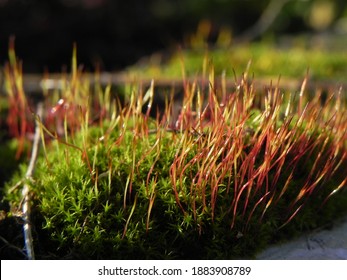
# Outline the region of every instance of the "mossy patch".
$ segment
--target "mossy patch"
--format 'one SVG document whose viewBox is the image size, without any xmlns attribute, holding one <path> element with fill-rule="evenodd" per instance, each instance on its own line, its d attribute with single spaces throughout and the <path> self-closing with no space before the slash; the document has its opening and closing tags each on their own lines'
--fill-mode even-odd
<svg viewBox="0 0 347 280">
<path fill-rule="evenodd" d="M 153 77 L 165 79 L 181 78 L 183 71 L 189 77 L 201 76 L 204 77 L 208 72 L 209 64 L 213 63 L 216 74 L 220 75 L 225 71 L 230 77 L 235 72 L 238 77 L 248 69 L 250 75 L 261 73 L 262 77 L 267 77 L 270 79 L 277 80 L 279 75 L 283 78 L 292 78 L 297 79 L 298 76 L 304 77 L 308 69 L 312 80 L 328 80 L 333 77 L 334 81 L 343 82 L 347 71 L 347 57 L 344 52 L 338 51 L 329 52 L 329 56 L 325 51 L 320 49 L 290 48 L 280 48 L 270 44 L 269 43 L 258 43 L 239 45 L 232 45 L 228 48 L 196 49 L 185 49 L 172 55 L 165 63 L 151 62 L 151 59 L 147 64 L 137 65 L 129 68 L 129 73 L 137 76 L 141 78 L 151 78 Z"/>
<path fill-rule="evenodd" d="M 36 117 L 36 126 L 40 129 L 42 149 L 32 178 L 26 178 L 26 166 L 22 165 L 20 171 L 6 185 L 4 201 L 9 202 L 12 208 L 7 217 L 21 219 L 22 186 L 25 181 L 29 186 L 32 209 L 31 224 L 34 228 L 35 252 L 37 258 L 110 259 L 244 259 L 253 258 L 257 252 L 270 244 L 282 241 L 317 227 L 329 225 L 330 221 L 346 213 L 347 194 L 345 190 L 347 178 L 344 172 L 347 166 L 347 119 L 345 101 L 340 91 L 327 96 L 323 103 L 320 95 L 310 98 L 305 89 L 305 79 L 299 95 L 283 93 L 277 86 L 271 86 L 264 91 L 258 91 L 245 75 L 236 80 L 233 87 L 226 87 L 226 76 L 222 74 L 220 85 L 215 82 L 220 69 L 217 57 L 213 58 L 217 64 L 215 70 L 204 56 L 202 71 L 205 81 L 182 79 L 182 100 L 165 100 L 159 113 L 153 114 L 155 94 L 155 81 L 145 91 L 140 85 L 125 85 L 122 103 L 112 91 L 111 87 L 91 86 L 77 67 L 76 52 L 74 48 L 71 75 L 65 77 L 61 87 L 45 99 L 45 113 L 42 118 Z M 33 132 L 33 117 L 21 84 L 21 72 L 12 50 L 6 70 L 10 126 L 20 143 L 17 154 L 23 153 L 28 134 Z M 183 74 L 195 75 L 187 65 Z M 185 68 L 184 58 L 180 65 Z"/>
<path fill-rule="evenodd" d="M 320 130 L 318 134 L 309 132 L 317 125 L 310 120 L 311 115 L 304 116 L 308 122 L 299 122 L 300 116 L 295 120 L 289 118 L 273 124 L 271 114 L 279 114 L 280 109 L 267 112 L 250 108 L 236 114 L 240 119 L 221 123 L 218 131 L 212 128 L 218 125 L 212 120 L 199 132 L 199 125 L 195 129 L 186 122 L 186 126 L 174 131 L 156 120 L 149 120 L 145 114 L 129 114 L 127 119 L 118 122 L 106 120 L 102 125 L 88 127 L 63 140 L 54 140 L 37 162 L 34 181 L 30 183 L 34 212 L 33 221 L 39 233 L 38 243 L 45 242 L 51 246 L 41 251 L 42 256 L 53 253 L 55 258 L 132 259 L 197 259 L 252 258 L 256 252 L 272 243 L 295 236 L 305 231 L 327 224 L 345 211 L 346 193 L 341 193 L 322 204 L 344 179 L 340 172 L 347 164 L 342 150 L 336 148 L 336 161 L 342 160 L 340 165 L 324 166 L 326 161 L 337 143 L 332 135 Z M 20 202 L 20 189 L 6 195 L 13 205 Z M 336 168 L 334 174 L 319 173 L 326 168 Z M 267 159 L 267 154 L 277 145 L 272 159 Z M 310 153 L 298 154 L 301 149 L 310 148 Z M 240 100 L 229 102 L 230 106 L 239 104 Z M 232 157 L 229 151 L 239 148 Z M 229 111 L 218 117 L 229 116 Z M 187 112 L 183 120 L 192 114 Z M 269 147 L 270 136 L 273 147 Z M 270 168 L 264 164 L 269 160 Z"/>
</svg>

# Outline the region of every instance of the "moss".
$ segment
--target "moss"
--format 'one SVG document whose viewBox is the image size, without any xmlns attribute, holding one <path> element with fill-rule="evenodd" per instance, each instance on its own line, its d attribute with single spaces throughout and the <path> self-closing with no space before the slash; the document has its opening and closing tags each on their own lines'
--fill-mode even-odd
<svg viewBox="0 0 347 280">
<path fill-rule="evenodd" d="M 37 258 L 118 259 L 245 259 L 254 257 L 255 253 L 269 245 L 295 236 L 305 231 L 325 225 L 332 219 L 344 214 L 347 195 L 344 190 L 347 179 L 343 171 L 347 168 L 346 135 L 346 108 L 340 96 L 329 98 L 323 105 L 318 97 L 308 101 L 306 94 L 297 99 L 280 95 L 278 88 L 268 89 L 264 99 L 247 80 L 242 79 L 231 95 L 224 88 L 211 88 L 206 94 L 199 88 L 185 83 L 181 109 L 176 117 L 172 112 L 174 105 L 167 102 L 160 114 L 151 114 L 155 91 L 152 85 L 144 94 L 140 87 L 126 86 L 123 102 L 117 102 L 108 88 L 104 90 L 96 85 L 93 92 L 87 86 L 79 87 L 81 74 L 77 75 L 76 59 L 73 59 L 73 72 L 67 85 L 77 85 L 72 92 L 69 86 L 56 92 L 55 100 L 47 99 L 45 105 L 50 112 L 40 125 L 44 148 L 38 160 L 33 180 L 29 182 L 33 209 L 32 222 L 35 227 Z M 12 187 L 25 178 L 25 167 L 20 170 L 6 186 L 5 198 L 15 210 L 22 200 L 20 187 Z M 216 74 L 226 65 L 225 53 L 220 56 L 215 52 Z M 188 75 L 194 75 L 196 63 L 185 62 Z M 202 72 L 211 79 L 214 74 L 212 68 L 207 72 L 207 56 Z M 247 50 L 241 48 L 239 58 L 248 56 Z M 282 64 L 286 61 L 280 54 L 274 53 Z M 256 59 L 262 46 L 253 50 Z M 264 63 L 255 59 L 258 68 Z M 189 59 L 194 60 L 194 54 L 189 54 Z M 172 64 L 176 72 L 178 64 Z"/>
<path fill-rule="evenodd" d="M 142 66 L 129 67 L 129 72 L 143 78 L 166 78 L 171 79 L 175 78 L 179 79 L 182 75 L 182 61 L 188 77 L 200 76 L 208 74 L 208 64 L 213 64 L 216 74 L 221 75 L 225 70 L 228 75 L 232 76 L 234 71 L 238 76 L 245 72 L 250 61 L 249 75 L 261 73 L 262 77 L 268 77 L 277 80 L 280 75 L 282 78 L 292 78 L 296 79 L 299 76 L 304 77 L 309 69 L 311 79 L 316 80 L 326 80 L 333 76 L 334 81 L 343 81 L 346 71 L 347 59 L 345 53 L 336 51 L 330 52 L 328 56 L 325 51 L 317 49 L 292 48 L 290 49 L 277 47 L 267 43 L 255 43 L 244 45 L 235 45 L 228 48 L 215 48 L 210 50 L 194 49 L 186 49 L 174 55 L 164 65 L 149 63 Z"/>
<path fill-rule="evenodd" d="M 228 176 L 220 185 L 214 221 L 211 217 L 211 205 L 203 206 L 198 194 L 190 191 L 191 179 L 190 174 L 198 171 L 193 169 L 187 169 L 183 180 L 188 189 L 180 191 L 180 201 L 185 212 L 177 205 L 170 176 L 170 168 L 183 135 L 179 133 L 163 132 L 160 137 L 151 133 L 146 137 L 136 136 L 131 129 L 125 132 L 123 140 L 118 143 L 120 130 L 116 127 L 109 136 L 99 140 L 107 129 L 96 127 L 89 127 L 87 136 L 88 144 L 85 155 L 77 148 L 55 141 L 49 148 L 47 160 L 43 155 L 38 161 L 32 190 L 36 215 L 35 220 L 42 223 L 44 236 L 49 236 L 51 246 L 56 246 L 56 250 L 52 250 L 57 258 L 65 258 L 70 255 L 75 258 L 126 259 L 152 259 L 175 258 L 185 259 L 226 258 L 251 258 L 257 251 L 271 243 L 288 238 L 326 223 L 331 218 L 341 214 L 346 195 L 335 198 L 321 209 L 321 203 L 337 184 L 334 179 L 325 183 L 324 192 L 309 198 L 303 209 L 284 230 L 278 230 L 285 220 L 289 202 L 294 200 L 301 186 L 302 175 L 309 173 L 312 163 L 303 161 L 287 192 L 276 206 L 272 207 L 261 221 L 262 208 L 256 209 L 245 229 L 245 219 L 251 213 L 247 210 L 246 215 L 237 214 L 234 226 L 231 230 L 230 207 L 234 192 L 226 193 L 226 186 L 230 184 Z M 81 133 L 75 136 L 74 146 L 81 147 L 86 136 L 81 137 Z M 196 151 L 196 145 L 182 163 L 182 167 L 192 160 Z M 253 208 L 262 194 L 256 194 L 247 209 Z M 210 186 L 206 186 L 206 195 L 210 200 Z M 278 189 L 285 184 L 280 177 L 278 184 Z M 315 215 L 318 208 L 325 217 Z M 240 205 L 245 203 L 245 198 L 241 196 Z M 193 200 L 197 209 L 191 209 Z M 283 181 L 288 177 L 283 172 Z M 12 195 L 11 202 L 16 200 Z M 258 159 L 260 164 L 264 159 Z M 89 169 L 88 162 L 93 168 Z M 250 121 L 254 119 L 253 113 Z"/>
<path fill-rule="evenodd" d="M 0 188 L 2 188 L 5 182 L 9 180 L 18 167 L 19 163 L 24 159 L 23 155 L 20 159 L 16 159 L 16 153 L 18 146 L 18 144 L 16 140 L 11 140 L 9 141 L 5 141 L 0 147 L 0 153 L 2 156 L 0 162 Z"/>
</svg>

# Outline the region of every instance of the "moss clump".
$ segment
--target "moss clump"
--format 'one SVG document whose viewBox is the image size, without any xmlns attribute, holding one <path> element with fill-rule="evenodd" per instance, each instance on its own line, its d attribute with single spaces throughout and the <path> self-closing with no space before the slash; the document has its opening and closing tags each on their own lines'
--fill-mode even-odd
<svg viewBox="0 0 347 280">
<path fill-rule="evenodd" d="M 298 75 L 303 76 L 310 70 L 310 75 L 312 80 L 326 80 L 333 76 L 335 82 L 339 81 L 343 82 L 347 71 L 347 60 L 346 56 L 343 52 L 333 51 L 327 55 L 326 51 L 318 49 L 292 48 L 280 48 L 267 43 L 252 43 L 254 44 L 237 45 L 233 45 L 227 48 L 215 48 L 210 50 L 204 49 L 187 49 L 175 54 L 164 64 L 150 62 L 143 65 L 137 65 L 128 69 L 130 73 L 143 78 L 149 78 L 153 77 L 167 79 L 180 78 L 182 74 L 182 65 L 188 77 L 203 76 L 208 75 L 208 61 L 213 59 L 213 64 L 215 68 L 215 72 L 220 75 L 225 71 L 231 75 L 234 71 L 238 74 L 243 73 L 251 61 L 249 73 L 261 73 L 262 77 L 267 77 L 276 80 L 280 74 L 282 79 L 291 78 L 297 79 Z"/>
<path fill-rule="evenodd" d="M 322 107 L 318 98 L 307 103 L 307 107 L 302 108 L 303 99 L 296 104 L 284 100 L 276 89 L 266 95 L 263 108 L 254 108 L 254 93 L 246 82 L 232 95 L 220 94 L 226 98 L 221 106 L 217 95 L 212 89 L 206 99 L 187 85 L 180 115 L 174 120 L 170 119 L 171 106 L 165 108 L 163 116 L 155 120 L 148 117 L 153 95 L 153 88 L 144 95 L 133 92 L 126 107 L 111 106 L 103 121 L 90 123 L 90 100 L 77 115 L 81 129 L 71 132 L 65 116 L 73 116 L 75 106 L 66 107 L 63 117 L 65 135 L 59 137 L 45 130 L 55 140 L 45 147 L 45 151 L 37 162 L 34 181 L 30 183 L 34 210 L 33 219 L 36 229 L 39 255 L 44 259 L 48 254 L 56 258 L 131 259 L 199 259 L 252 258 L 257 251 L 273 243 L 325 224 L 333 218 L 343 214 L 347 197 L 343 190 L 346 180 L 342 171 L 347 167 L 345 116 L 340 113 L 344 111 L 339 96 Z M 20 202 L 20 189 L 7 194 L 7 198 L 14 206 Z"/>
<path fill-rule="evenodd" d="M 146 92 L 137 86 L 129 86 L 122 103 L 114 97 L 111 87 L 104 89 L 96 84 L 93 91 L 77 67 L 76 54 L 74 49 L 71 77 L 63 82 L 61 87 L 45 100 L 46 111 L 43 118 L 35 120 L 40 128 L 43 148 L 36 165 L 34 177 L 29 181 L 32 206 L 31 224 L 35 227 L 35 251 L 37 258 L 118 259 L 217 259 L 252 258 L 256 252 L 271 243 L 278 242 L 327 223 L 346 212 L 347 195 L 345 191 L 347 178 L 344 172 L 347 166 L 347 118 L 345 103 L 340 93 L 329 95 L 323 103 L 319 95 L 308 100 L 304 84 L 298 98 L 281 93 L 278 87 L 269 87 L 266 92 L 255 92 L 255 87 L 247 81 L 245 74 L 233 88 L 227 87 L 226 78 L 222 76 L 220 88 L 215 82 L 214 71 L 211 67 L 206 81 L 182 81 L 183 99 L 179 110 L 173 99 L 165 101 L 158 114 L 153 114 L 154 94 L 154 82 Z M 19 140 L 18 155 L 24 149 L 27 134 L 33 131 L 32 118 L 21 83 L 20 68 L 11 49 L 10 63 L 6 68 L 11 128 Z M 19 214 L 22 199 L 21 182 L 27 181 L 25 166 L 5 187 L 5 200 L 11 204 L 11 215 Z"/>
</svg>

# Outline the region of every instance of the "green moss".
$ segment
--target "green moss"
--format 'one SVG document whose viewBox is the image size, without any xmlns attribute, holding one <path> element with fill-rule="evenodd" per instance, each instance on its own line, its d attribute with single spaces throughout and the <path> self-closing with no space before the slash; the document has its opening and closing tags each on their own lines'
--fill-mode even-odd
<svg viewBox="0 0 347 280">
<path fill-rule="evenodd" d="M 154 120 L 147 110 L 153 102 L 154 89 L 150 88 L 143 96 L 138 87 L 125 86 L 124 103 L 119 104 L 113 100 L 109 91 L 99 88 L 93 93 L 86 87 L 59 92 L 67 105 L 52 113 L 53 120 L 43 120 L 41 136 L 46 142 L 37 163 L 33 180 L 29 182 L 33 213 L 31 222 L 35 226 L 37 258 L 139 259 L 239 259 L 254 257 L 255 253 L 269 245 L 295 236 L 305 231 L 322 226 L 346 212 L 347 195 L 345 190 L 346 150 L 346 109 L 340 97 L 330 99 L 324 104 L 316 98 L 308 101 L 305 96 L 296 101 L 267 90 L 265 101 L 246 80 L 241 82 L 230 96 L 222 89 L 210 90 L 202 103 L 199 89 L 185 85 L 181 109 L 176 119 L 171 115 L 172 107 L 162 108 L 161 116 Z M 249 48 L 237 47 L 227 51 L 215 50 L 212 55 L 216 73 L 229 72 L 236 66 L 244 70 L 251 56 L 255 70 L 270 75 L 280 67 L 290 76 L 307 69 L 305 58 L 314 70 L 325 63 L 319 53 L 312 52 L 308 58 L 301 49 L 286 53 L 273 49 L 266 49 L 268 55 L 264 57 L 264 46 L 255 44 Z M 184 52 L 161 70 L 161 74 L 170 78 L 181 77 L 179 64 L 183 55 L 183 64 L 189 76 L 199 75 L 201 67 L 203 75 L 211 75 L 205 51 Z M 6 186 L 5 198 L 15 210 L 21 203 L 21 188 L 18 184 L 25 176 L 26 166 L 21 169 Z M 320 75 L 325 75 L 335 60 L 333 53 Z M 333 66 L 336 77 L 345 72 L 344 66 Z M 57 103 L 48 97 L 45 104 L 48 109 L 56 107 Z M 73 72 L 71 84 L 79 84 L 78 76 Z M 219 95 L 227 97 L 220 106 Z M 144 75 L 153 75 L 149 66 Z M 57 132 L 59 124 L 65 128 Z M 293 67 L 283 68 L 293 62 Z"/>
<path fill-rule="evenodd" d="M 267 77 L 277 80 L 278 76 L 290 78 L 304 77 L 309 69 L 311 79 L 324 80 L 332 78 L 336 81 L 342 82 L 347 72 L 347 57 L 344 52 L 329 52 L 329 56 L 324 50 L 316 49 L 292 48 L 288 49 L 284 48 L 278 48 L 270 44 L 264 43 L 254 43 L 247 45 L 236 45 L 229 48 L 217 48 L 209 50 L 193 49 L 184 50 L 174 55 L 164 65 L 147 63 L 141 67 L 136 66 L 129 68 L 129 72 L 143 78 L 150 78 L 154 77 L 158 78 L 178 79 L 182 77 L 182 62 L 187 75 L 190 77 L 206 75 L 201 69 L 205 68 L 208 74 L 208 65 L 211 61 L 214 66 L 216 74 L 220 75 L 225 71 L 232 78 L 234 70 L 238 77 L 246 71 L 248 63 L 251 62 L 249 74 L 258 76 Z"/>
<path fill-rule="evenodd" d="M 325 183 L 324 191 L 310 197 L 304 208 L 288 226 L 281 230 L 279 228 L 287 218 L 288 202 L 294 200 L 301 186 L 302 175 L 308 173 L 312 164 L 303 161 L 287 192 L 276 206 L 270 208 L 261 222 L 262 208 L 257 208 L 246 227 L 245 220 L 262 194 L 255 194 L 245 215 L 237 214 L 234 227 L 230 227 L 231 220 L 230 209 L 233 192 L 226 193 L 226 186 L 230 184 L 228 176 L 221 182 L 213 222 L 211 215 L 211 205 L 203 206 L 198 193 L 190 191 L 191 177 L 198 170 L 187 169 L 182 180 L 187 189 L 180 192 L 180 202 L 185 211 L 181 210 L 176 201 L 170 177 L 170 167 L 179 148 L 179 142 L 183 136 L 179 133 L 163 132 L 159 138 L 154 134 L 150 134 L 146 137 L 136 137 L 132 130 L 126 131 L 123 140 L 118 143 L 120 131 L 117 127 L 100 142 L 100 137 L 105 133 L 105 128 L 92 127 L 88 129 L 88 146 L 84 155 L 79 149 L 54 141 L 48 151 L 48 161 L 42 156 L 38 161 L 35 176 L 35 181 L 31 184 L 35 209 L 35 222 L 42 222 L 43 234 L 49 238 L 50 246 L 56 246 L 56 250 L 50 248 L 59 259 L 72 254 L 75 258 L 159 259 L 168 258 L 218 259 L 225 258 L 250 258 L 259 250 L 274 242 L 288 238 L 326 223 L 331 218 L 339 215 L 344 208 L 342 203 L 347 201 L 345 194 L 335 198 L 321 209 L 321 204 L 324 199 L 336 186 L 338 180 L 333 179 Z M 82 148 L 84 138 L 80 134 L 75 137 L 74 145 Z M 197 151 L 194 145 L 192 151 L 182 163 L 182 167 L 189 162 Z M 279 188 L 284 185 L 288 170 L 284 172 L 278 183 Z M 206 186 L 207 202 L 210 197 L 210 186 Z M 319 208 L 324 218 L 316 215 Z M 16 201 L 15 194 L 10 197 L 12 202 Z M 192 209 L 192 201 L 195 201 L 196 209 Z M 240 205 L 246 203 L 241 196 Z M 254 120 L 254 113 L 249 121 Z M 93 167 L 91 171 L 89 164 Z M 40 228 L 40 224 L 35 225 Z"/>
<path fill-rule="evenodd" d="M 16 159 L 16 153 L 18 146 L 18 141 L 16 140 L 11 140 L 9 141 L 5 141 L 0 147 L 1 160 L 0 161 L 0 189 L 1 189 L 6 181 L 9 180 L 18 167 L 19 163 L 23 160 L 22 156 L 21 159 Z"/>
</svg>

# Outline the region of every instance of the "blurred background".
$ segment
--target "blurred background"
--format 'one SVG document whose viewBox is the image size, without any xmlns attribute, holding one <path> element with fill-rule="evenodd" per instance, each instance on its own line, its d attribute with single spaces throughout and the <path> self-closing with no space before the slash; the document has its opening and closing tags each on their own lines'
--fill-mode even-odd
<svg viewBox="0 0 347 280">
<path fill-rule="evenodd" d="M 208 30 L 208 40 L 212 44 L 217 40 L 218 34 L 225 33 L 228 40 L 234 43 L 241 41 L 267 40 L 273 42 L 287 42 L 282 38 L 305 34 L 326 36 L 326 40 L 330 40 L 331 36 L 344 37 L 347 33 L 347 1 L 343 0 L 150 0 L 144 1 L 128 0 L 0 0 L 0 62 L 1 66 L 7 59 L 8 43 L 11 36 L 15 36 L 15 47 L 17 55 L 24 61 L 24 71 L 40 73 L 46 70 L 50 72 L 61 71 L 63 66 L 70 65 L 73 42 L 78 46 L 78 61 L 84 64 L 87 70 L 93 70 L 97 66 L 106 71 L 116 71 L 136 62 L 141 58 L 156 52 L 165 51 L 189 44 L 188 38 L 200 28 L 199 32 L 204 32 L 204 28 Z"/>
</svg>

